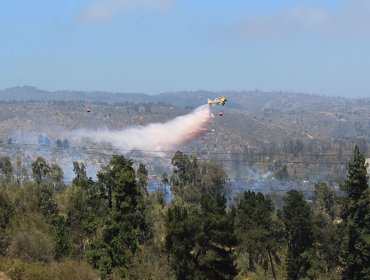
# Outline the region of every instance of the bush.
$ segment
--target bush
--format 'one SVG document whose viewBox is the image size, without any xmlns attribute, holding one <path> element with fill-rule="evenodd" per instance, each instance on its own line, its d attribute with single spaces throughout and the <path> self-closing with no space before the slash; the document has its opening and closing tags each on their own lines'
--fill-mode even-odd
<svg viewBox="0 0 370 280">
<path fill-rule="evenodd" d="M 65 260 L 59 263 L 54 262 L 54 263 L 27 262 L 23 260 L 19 259 L 0 258 L 0 270 L 13 280 L 46 280 L 50 279 L 61 280 L 95 280 L 99 279 L 98 273 L 91 268 L 87 263 L 70 260 Z"/>
<path fill-rule="evenodd" d="M 16 219 L 16 220 L 9 230 L 8 236 L 10 237 L 10 244 L 8 249 L 7 256 L 13 258 L 19 258 L 29 262 L 48 262 L 53 260 L 54 250 L 53 230 L 40 214 L 35 213 L 31 213 Z"/>
<path fill-rule="evenodd" d="M 52 276 L 45 265 L 41 263 L 28 263 L 23 261 L 19 259 L 10 259 L 2 258 L 0 261 L 0 269 L 9 277 L 13 280 L 45 280 L 52 279 Z"/>
<path fill-rule="evenodd" d="M 59 263 L 53 263 L 51 266 L 51 270 L 53 273 L 53 279 L 62 280 L 68 279 L 69 280 L 92 280 L 99 279 L 98 273 L 91 268 L 86 262 L 69 260 L 65 260 Z"/>
<path fill-rule="evenodd" d="M 33 230 L 28 232 L 21 231 L 16 234 L 11 242 L 8 253 L 8 256 L 23 259 L 27 261 L 40 261 L 44 262 L 51 261 L 53 257 L 53 252 L 54 248 L 52 238 L 41 232 L 36 230 Z"/>
</svg>

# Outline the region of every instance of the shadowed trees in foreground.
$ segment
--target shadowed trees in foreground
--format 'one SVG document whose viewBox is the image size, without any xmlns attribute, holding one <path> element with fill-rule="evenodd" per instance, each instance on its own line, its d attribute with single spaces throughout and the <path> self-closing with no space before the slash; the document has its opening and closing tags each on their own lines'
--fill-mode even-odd
<svg viewBox="0 0 370 280">
<path fill-rule="evenodd" d="M 293 190 L 284 195 L 284 205 L 276 210 L 268 195 L 247 191 L 233 197 L 228 188 L 228 177 L 224 170 L 212 162 L 201 162 L 195 157 L 179 152 L 172 158 L 173 172 L 162 176 L 161 188 L 151 193 L 147 192 L 148 170 L 143 163 L 135 170 L 132 160 L 116 155 L 98 171 L 96 182 L 88 177 L 83 163 L 73 162 L 75 177 L 70 186 L 64 186 L 63 173 L 58 165 L 47 163 L 41 156 L 32 163 L 33 181 L 21 180 L 12 172 L 11 159 L 2 160 L 0 179 L 0 269 L 15 279 L 46 279 L 96 279 L 98 273 L 102 279 L 237 279 L 339 279 L 369 279 L 370 247 L 370 198 L 365 160 L 356 146 L 347 179 L 341 184 L 342 194 L 338 196 L 325 182 L 318 182 L 315 186 L 313 202 L 309 202 L 301 192 Z M 167 203 L 164 191 L 170 185 L 173 196 L 172 202 Z"/>
</svg>

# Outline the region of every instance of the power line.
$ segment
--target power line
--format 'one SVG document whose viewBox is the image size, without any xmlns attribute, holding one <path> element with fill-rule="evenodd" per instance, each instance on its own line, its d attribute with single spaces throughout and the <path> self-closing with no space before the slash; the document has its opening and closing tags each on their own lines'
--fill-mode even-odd
<svg viewBox="0 0 370 280">
<path fill-rule="evenodd" d="M 47 145 L 26 143 L 14 143 L 16 144 L 0 145 L 0 147 L 5 148 L 23 148 L 19 146 L 21 146 L 42 148 L 46 149 L 61 150 L 61 151 L 70 149 L 87 150 L 100 150 L 104 149 L 106 151 L 130 152 L 155 153 L 175 153 L 179 150 L 158 150 L 136 149 L 114 148 L 109 148 L 103 147 L 105 148 L 79 146 L 57 147 L 52 147 Z M 239 155 L 262 156 L 294 156 L 294 154 L 282 153 L 245 153 L 245 154 L 238 152 L 210 152 L 207 154 L 218 155 Z M 353 156 L 353 152 L 349 154 L 302 154 L 298 157 L 340 157 L 338 156 L 348 157 Z M 195 154 L 192 152 L 182 152 L 185 154 Z"/>
<path fill-rule="evenodd" d="M 319 161 L 313 161 L 312 159 L 316 158 L 335 157 L 349 157 L 353 155 L 319 154 L 313 154 L 309 155 L 301 155 L 312 158 L 309 160 L 267 159 L 257 159 L 259 158 L 250 159 L 230 158 L 232 159 L 225 158 L 203 157 L 196 158 L 201 161 L 227 162 L 248 163 L 270 163 L 293 164 L 305 164 L 328 165 L 347 165 L 349 161 L 329 161 L 325 162 Z M 77 149 L 80 154 L 90 155 L 111 156 L 115 154 L 101 151 L 97 152 L 91 151 L 88 150 L 96 150 L 101 148 L 72 147 L 59 148 L 42 145 L 32 144 L 21 144 L 25 146 L 0 146 L 1 147 L 6 149 L 39 151 L 52 152 L 62 152 L 71 149 Z M 174 157 L 163 155 L 164 156 L 145 155 L 145 153 L 175 153 L 175 151 L 128 150 L 120 149 L 103 149 L 106 151 L 127 151 L 127 153 L 131 153 L 130 157 L 137 158 L 160 159 L 171 159 Z M 259 153 L 249 153 L 242 156 L 247 157 L 273 157 L 284 156 L 285 158 L 290 157 L 296 157 L 291 154 L 281 154 Z M 212 156 L 213 155 L 222 155 L 226 156 L 239 154 L 240 153 L 216 152 L 211 152 L 206 155 Z M 197 156 L 197 154 L 190 152 L 182 152 L 185 154 Z M 133 155 L 136 152 L 144 153 Z"/>
</svg>

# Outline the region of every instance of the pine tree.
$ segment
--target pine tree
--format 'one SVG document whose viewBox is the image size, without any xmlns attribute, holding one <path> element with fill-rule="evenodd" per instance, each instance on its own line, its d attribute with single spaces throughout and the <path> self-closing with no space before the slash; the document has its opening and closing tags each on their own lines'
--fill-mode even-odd
<svg viewBox="0 0 370 280">
<path fill-rule="evenodd" d="M 287 280 L 295 280 L 307 277 L 311 273 L 312 265 L 314 260 L 313 243 L 312 221 L 310 209 L 303 197 L 301 193 L 295 190 L 288 191 L 288 195 L 285 200 L 285 205 L 283 208 L 283 215 L 286 233 L 288 248 L 286 259 Z"/>
<path fill-rule="evenodd" d="M 194 255 L 197 268 L 195 274 L 195 279 L 215 279 L 213 280 L 233 279 L 236 274 L 236 269 L 233 263 L 233 256 L 232 249 L 236 244 L 236 239 L 233 230 L 233 221 L 226 211 L 226 199 L 221 193 L 216 193 L 211 196 L 202 195 L 201 202 L 201 209 L 200 216 L 198 217 L 200 229 L 197 239 L 197 243 L 194 249 Z"/>
<path fill-rule="evenodd" d="M 349 169 L 347 178 L 340 188 L 348 195 L 344 200 L 341 215 L 345 229 L 345 236 L 343 242 L 343 252 L 342 256 L 343 262 L 343 267 L 342 278 L 354 280 L 365 279 L 370 279 L 370 193 L 368 184 L 367 165 L 364 157 L 356 146 L 354 150 L 354 156 L 353 161 L 349 163 Z"/>
<path fill-rule="evenodd" d="M 270 199 L 266 199 L 262 193 L 256 193 L 249 191 L 237 198 L 237 202 L 235 210 L 236 214 L 234 225 L 235 225 L 235 230 L 238 240 L 238 248 L 239 252 L 247 252 L 249 261 L 248 266 L 248 270 L 254 271 L 256 262 L 263 264 L 261 265 L 267 270 L 269 261 L 271 263 L 270 256 L 271 251 L 276 251 L 278 245 L 277 240 L 274 235 L 272 217 L 274 209 Z"/>
<path fill-rule="evenodd" d="M 333 192 L 325 182 L 319 182 L 315 184 L 313 211 L 313 231 L 316 251 L 322 261 L 325 262 L 326 270 L 330 272 L 336 272 L 340 264 L 339 258 L 340 254 L 341 234 L 341 229 L 334 221 L 336 216 L 335 209 L 336 198 Z"/>
<path fill-rule="evenodd" d="M 167 230 L 166 241 L 166 247 L 169 257 L 170 264 L 175 272 L 176 279 L 194 279 L 195 265 L 194 255 L 193 249 L 195 245 L 195 233 L 198 231 L 196 222 L 194 216 L 190 216 L 186 208 L 182 206 L 175 205 L 175 206 L 169 208 L 167 214 L 166 226 Z"/>
</svg>

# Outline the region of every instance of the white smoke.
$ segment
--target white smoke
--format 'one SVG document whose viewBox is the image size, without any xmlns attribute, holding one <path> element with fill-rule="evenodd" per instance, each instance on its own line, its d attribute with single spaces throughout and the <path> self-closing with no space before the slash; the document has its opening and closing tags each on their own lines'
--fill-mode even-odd
<svg viewBox="0 0 370 280">
<path fill-rule="evenodd" d="M 125 151 L 136 150 L 162 152 L 171 150 L 178 146 L 187 142 L 206 133 L 209 124 L 211 120 L 211 113 L 208 105 L 202 105 L 189 114 L 177 117 L 174 119 L 164 123 L 154 123 L 143 126 L 136 126 L 127 128 L 120 130 L 115 130 L 103 129 L 95 130 L 81 129 L 70 132 L 70 136 L 72 140 L 81 142 L 84 139 L 88 139 L 95 143 L 109 143 L 116 148 Z"/>
</svg>

